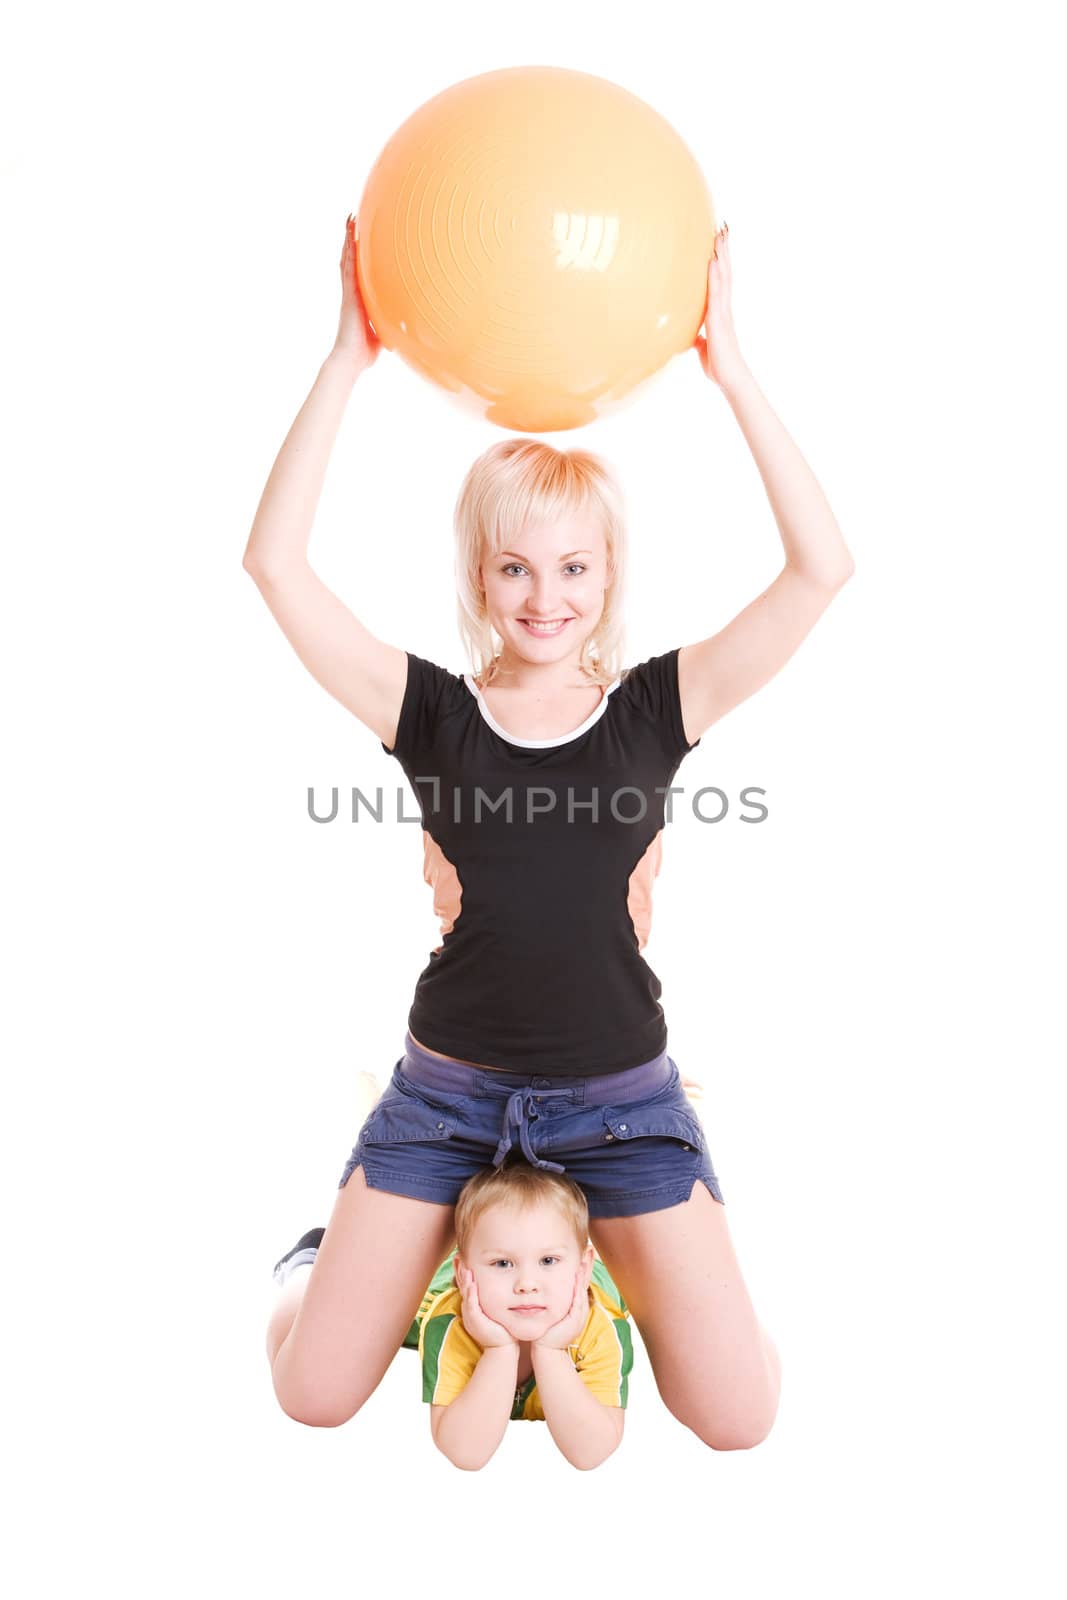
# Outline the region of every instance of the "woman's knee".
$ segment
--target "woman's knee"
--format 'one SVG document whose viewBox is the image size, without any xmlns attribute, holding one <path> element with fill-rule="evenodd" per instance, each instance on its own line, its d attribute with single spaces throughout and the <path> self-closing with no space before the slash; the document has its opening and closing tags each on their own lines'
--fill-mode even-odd
<svg viewBox="0 0 1067 1600">
<path fill-rule="evenodd" d="M 764 1358 L 761 1372 L 749 1373 L 747 1379 L 716 1390 L 702 1386 L 695 1394 L 691 1388 L 676 1388 L 674 1393 L 660 1385 L 661 1396 L 671 1413 L 711 1448 L 724 1451 L 750 1449 L 763 1442 L 772 1430 L 778 1412 L 781 1388 L 781 1363 L 776 1347 L 765 1330 L 760 1328 Z"/>
<path fill-rule="evenodd" d="M 380 1375 L 357 1369 L 338 1370 L 322 1351 L 310 1350 L 293 1338 L 292 1333 L 281 1345 L 271 1363 L 271 1379 L 276 1398 L 283 1412 L 292 1419 L 312 1427 L 339 1427 L 355 1416 L 377 1385 Z"/>
<path fill-rule="evenodd" d="M 279 1402 L 284 1413 L 293 1420 L 313 1428 L 333 1428 L 341 1426 L 350 1420 L 356 1413 L 347 1409 L 342 1411 L 320 1404 L 287 1403 L 279 1397 Z"/>
<path fill-rule="evenodd" d="M 686 1413 L 669 1407 L 677 1418 L 711 1448 L 720 1451 L 751 1449 L 765 1440 L 773 1428 L 777 1408 L 768 1416 L 753 1415 L 745 1418 L 724 1419 L 714 1415 Z"/>
<path fill-rule="evenodd" d="M 272 1370 L 272 1380 L 276 1398 L 283 1412 L 293 1420 L 310 1427 L 332 1428 L 338 1427 L 351 1420 L 362 1407 L 368 1396 L 331 1392 L 320 1383 L 302 1381 L 284 1370 L 279 1371 L 278 1361 Z"/>
</svg>

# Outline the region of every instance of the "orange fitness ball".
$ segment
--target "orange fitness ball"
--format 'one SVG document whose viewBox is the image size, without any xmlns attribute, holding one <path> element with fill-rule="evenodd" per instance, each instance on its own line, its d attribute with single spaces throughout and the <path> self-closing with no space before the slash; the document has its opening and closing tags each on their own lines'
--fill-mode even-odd
<svg viewBox="0 0 1067 1600">
<path fill-rule="evenodd" d="M 358 211 L 360 288 L 370 321 L 385 347 L 494 424 L 520 431 L 545 432 L 576 428 L 606 413 L 677 354 L 691 348 L 703 321 L 715 227 L 711 197 L 700 167 L 682 139 L 655 110 L 617 84 L 577 71 L 535 65 L 495 71 L 459 82 L 418 108 L 389 140 L 368 176 Z"/>
</svg>

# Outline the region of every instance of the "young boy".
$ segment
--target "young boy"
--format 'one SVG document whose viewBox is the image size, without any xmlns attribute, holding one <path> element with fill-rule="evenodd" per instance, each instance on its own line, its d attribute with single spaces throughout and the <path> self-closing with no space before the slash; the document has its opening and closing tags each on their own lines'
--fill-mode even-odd
<svg viewBox="0 0 1067 1600">
<path fill-rule="evenodd" d="M 456 1252 L 443 1262 L 429 1287 L 404 1344 L 419 1348 L 434 1443 L 458 1466 L 470 1470 L 484 1466 L 499 1445 L 509 1420 L 544 1420 L 563 1455 L 578 1469 L 594 1468 L 616 1449 L 622 1436 L 632 1349 L 627 1307 L 588 1239 L 588 1210 L 583 1192 L 571 1179 L 517 1162 L 477 1173 L 463 1188 L 455 1210 Z"/>
</svg>

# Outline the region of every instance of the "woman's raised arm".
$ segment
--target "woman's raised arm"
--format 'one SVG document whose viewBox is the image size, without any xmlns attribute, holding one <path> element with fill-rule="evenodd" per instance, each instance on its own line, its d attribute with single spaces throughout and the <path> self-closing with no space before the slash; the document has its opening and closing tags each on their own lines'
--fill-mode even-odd
<svg viewBox="0 0 1067 1600">
<path fill-rule="evenodd" d="M 280 450 L 260 500 L 243 562 L 298 656 L 317 681 L 391 748 L 395 740 L 407 673 L 407 653 L 375 638 L 313 572 L 307 556 L 310 534 L 331 452 L 347 402 L 357 380 L 376 360 L 380 346 L 362 304 L 356 274 L 357 245 L 353 221 L 349 218 L 341 260 L 342 306 L 336 342 Z"/>
<path fill-rule="evenodd" d="M 765 684 L 785 665 L 855 568 L 831 508 L 810 467 L 765 398 L 741 356 L 733 327 L 728 229 L 717 236 L 716 251 L 709 266 L 709 291 L 705 334 L 695 341 L 705 372 L 722 389 L 743 432 L 764 484 L 784 547 L 785 565 L 772 584 L 718 633 L 680 650 L 677 666 L 685 732 L 691 744 L 716 720 Z"/>
</svg>

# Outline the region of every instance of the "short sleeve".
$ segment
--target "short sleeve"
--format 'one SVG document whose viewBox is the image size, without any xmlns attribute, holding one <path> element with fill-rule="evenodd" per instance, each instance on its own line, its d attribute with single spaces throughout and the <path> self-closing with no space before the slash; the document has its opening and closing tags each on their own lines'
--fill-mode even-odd
<svg viewBox="0 0 1067 1600">
<path fill-rule="evenodd" d="M 633 1350 L 630 1326 L 625 1316 L 614 1316 L 606 1306 L 596 1303 L 580 1352 L 572 1358 L 584 1384 L 603 1405 L 626 1408 L 628 1396 L 628 1378 L 633 1365 Z"/>
<path fill-rule="evenodd" d="M 408 663 L 407 676 L 395 743 L 391 749 L 383 743 L 382 748 L 387 755 L 395 756 L 402 764 L 415 761 L 432 747 L 435 729 L 446 707 L 451 703 L 462 680 L 443 668 L 410 652 L 406 652 Z"/>
<path fill-rule="evenodd" d="M 667 653 L 653 657 L 632 668 L 625 674 L 622 686 L 636 712 L 650 721 L 659 729 L 665 752 L 672 761 L 678 762 L 700 743 L 699 739 L 690 746 L 685 737 L 678 680 L 678 661 L 679 649 L 675 648 Z"/>
<path fill-rule="evenodd" d="M 425 1403 L 447 1405 L 463 1391 L 474 1372 L 482 1353 L 481 1349 L 467 1332 L 457 1311 L 452 1308 L 459 1296 L 441 1296 L 443 1304 L 433 1309 L 423 1322 L 420 1333 L 419 1348 L 422 1365 L 422 1398 Z"/>
</svg>

